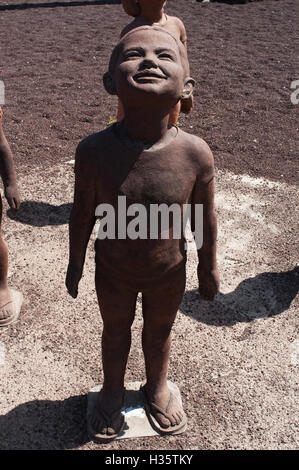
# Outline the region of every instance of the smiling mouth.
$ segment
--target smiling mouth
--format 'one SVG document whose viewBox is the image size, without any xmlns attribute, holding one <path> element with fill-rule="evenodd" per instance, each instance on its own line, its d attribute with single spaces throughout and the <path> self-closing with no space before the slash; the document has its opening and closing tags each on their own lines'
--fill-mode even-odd
<svg viewBox="0 0 299 470">
<path fill-rule="evenodd" d="M 150 79 L 154 78 L 163 79 L 167 79 L 167 76 L 164 75 L 157 72 L 146 70 L 143 71 L 138 73 L 133 76 L 134 80 L 143 79 Z"/>
</svg>

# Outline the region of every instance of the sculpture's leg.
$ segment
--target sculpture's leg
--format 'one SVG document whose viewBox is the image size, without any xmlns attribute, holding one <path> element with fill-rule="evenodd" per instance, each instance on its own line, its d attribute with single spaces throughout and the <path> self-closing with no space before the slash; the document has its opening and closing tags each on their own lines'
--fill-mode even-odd
<svg viewBox="0 0 299 470">
<path fill-rule="evenodd" d="M 124 395 L 124 378 L 127 361 L 131 343 L 131 326 L 134 319 L 137 295 L 137 292 L 132 291 L 122 286 L 119 281 L 114 282 L 108 279 L 105 273 L 100 274 L 97 270 L 96 281 L 96 287 L 99 305 L 103 321 L 102 348 L 102 358 L 104 377 L 103 386 L 93 413 L 89 421 L 89 428 L 93 432 L 89 432 L 95 440 L 103 441 L 115 438 L 122 428 L 123 422 L 123 417 L 121 413 Z"/>
<path fill-rule="evenodd" d="M 17 307 L 12 297 L 12 293 L 8 287 L 7 283 L 8 265 L 8 252 L 6 244 L 3 239 L 1 230 L 2 216 L 2 198 L 0 194 L 0 327 L 7 326 L 16 320 L 17 312 Z"/>
<path fill-rule="evenodd" d="M 143 305 L 144 325 L 142 339 L 143 349 L 145 361 L 147 381 L 143 389 L 146 395 L 148 404 L 149 419 L 155 424 L 159 431 L 171 434 L 186 426 L 186 417 L 182 408 L 177 400 L 171 393 L 167 384 L 167 375 L 171 341 L 171 329 L 184 293 L 185 287 L 185 270 L 181 270 L 174 279 L 167 283 L 155 289 L 143 293 Z"/>
<path fill-rule="evenodd" d="M 181 107 L 181 102 L 179 101 L 171 110 L 169 116 L 169 124 L 174 126 L 177 125 L 178 119 L 179 119 L 179 115 Z"/>
</svg>

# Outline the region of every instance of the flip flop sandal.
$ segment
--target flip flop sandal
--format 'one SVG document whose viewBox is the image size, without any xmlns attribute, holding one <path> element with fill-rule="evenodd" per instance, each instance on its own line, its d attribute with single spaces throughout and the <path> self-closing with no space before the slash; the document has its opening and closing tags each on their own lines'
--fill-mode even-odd
<svg viewBox="0 0 299 470">
<path fill-rule="evenodd" d="M 21 307 L 23 300 L 23 295 L 19 292 L 12 289 L 10 290 L 12 298 L 12 301 L 2 306 L 2 308 L 11 303 L 13 303 L 15 307 L 15 313 L 12 315 L 6 318 L 2 319 L 0 319 L 0 327 L 5 327 L 10 325 L 18 320 L 20 313 Z"/>
<path fill-rule="evenodd" d="M 185 431 L 187 423 L 187 417 L 182 409 L 183 415 L 180 423 L 176 425 L 171 425 L 167 427 L 164 427 L 160 425 L 155 416 L 157 412 L 161 414 L 171 422 L 173 419 L 172 415 L 168 412 L 174 400 L 176 399 L 171 391 L 169 400 L 165 409 L 162 408 L 153 402 L 149 401 L 145 388 L 141 386 L 140 390 L 144 393 L 146 399 L 145 402 L 145 410 L 150 423 L 155 430 L 161 434 L 167 435 L 180 434 Z"/>
<path fill-rule="evenodd" d="M 113 421 L 119 416 L 120 410 L 119 408 L 111 413 L 108 413 L 104 410 L 96 406 L 96 412 L 107 428 L 107 431 L 112 432 L 111 434 L 103 433 L 103 434 L 95 430 L 92 426 L 90 422 L 88 422 L 88 434 L 90 438 L 95 442 L 100 443 L 107 443 L 115 439 L 122 433 L 125 423 L 125 419 L 123 414 L 121 414 L 121 421 L 118 429 L 112 426 Z"/>
</svg>

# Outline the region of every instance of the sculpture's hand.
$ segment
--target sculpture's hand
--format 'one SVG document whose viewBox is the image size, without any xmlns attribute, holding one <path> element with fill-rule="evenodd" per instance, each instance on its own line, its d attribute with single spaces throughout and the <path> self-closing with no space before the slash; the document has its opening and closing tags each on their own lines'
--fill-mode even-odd
<svg viewBox="0 0 299 470">
<path fill-rule="evenodd" d="M 73 298 L 76 298 L 78 294 L 78 285 L 80 280 L 82 276 L 82 269 L 69 265 L 67 270 L 66 281 L 65 281 L 68 292 Z"/>
<path fill-rule="evenodd" d="M 217 269 L 211 271 L 207 271 L 199 268 L 198 270 L 199 292 L 203 300 L 212 301 L 214 300 L 219 290 L 220 281 L 219 280 L 219 274 Z"/>
<path fill-rule="evenodd" d="M 183 99 L 181 99 L 181 112 L 185 114 L 189 114 L 190 113 L 193 106 L 193 95 L 190 96 L 190 97 Z"/>
<path fill-rule="evenodd" d="M 16 214 L 20 206 L 21 201 L 20 200 L 20 196 L 18 188 L 16 184 L 11 184 L 13 185 L 8 185 L 4 187 L 5 196 L 9 205 L 11 210 L 12 210 L 13 214 Z"/>
</svg>

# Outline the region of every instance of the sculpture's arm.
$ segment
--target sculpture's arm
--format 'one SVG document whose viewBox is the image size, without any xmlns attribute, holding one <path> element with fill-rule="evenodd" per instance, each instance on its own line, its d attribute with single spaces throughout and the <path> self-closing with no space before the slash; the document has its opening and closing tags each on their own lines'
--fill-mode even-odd
<svg viewBox="0 0 299 470">
<path fill-rule="evenodd" d="M 202 229 L 202 245 L 198 245 L 198 270 L 199 292 L 204 300 L 214 300 L 219 288 L 219 276 L 217 268 L 216 254 L 217 232 L 217 219 L 214 204 L 214 169 L 213 156 L 206 143 L 201 151 L 200 162 L 200 169 L 192 196 L 191 227 L 192 231 L 195 235 L 195 239 L 198 243 L 199 235 Z M 202 220 L 198 220 L 198 217 L 195 217 L 196 204 L 202 204 Z"/>
<path fill-rule="evenodd" d="M 176 21 L 179 29 L 180 39 L 181 43 L 182 42 L 186 49 L 187 51 L 187 34 L 186 29 L 183 22 L 178 18 L 176 16 Z"/>
<path fill-rule="evenodd" d="M 5 137 L 2 126 L 2 110 L 0 106 L 0 174 L 3 182 L 4 188 L 5 196 L 9 205 L 13 212 L 15 212 L 19 209 L 20 205 L 20 197 L 17 185 L 16 178 L 16 174 L 14 165 L 13 156 L 9 145 Z"/>
<path fill-rule="evenodd" d="M 187 98 L 181 99 L 181 109 L 180 111 L 185 114 L 189 114 L 191 111 L 193 107 L 193 103 L 194 99 L 192 94 Z M 183 22 L 178 18 L 176 18 L 180 34 L 180 39 L 187 51 L 187 35 L 185 27 Z"/>
<path fill-rule="evenodd" d="M 76 152 L 75 169 L 75 177 L 74 200 L 69 223 L 69 261 L 66 279 L 66 286 L 69 293 L 72 297 L 76 298 L 78 293 L 78 285 L 82 276 L 87 246 L 96 220 L 95 214 L 96 204 L 95 177 L 94 169 L 90 162 L 90 158 L 79 145 Z"/>
</svg>

